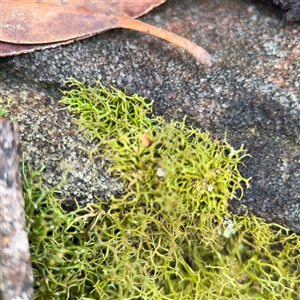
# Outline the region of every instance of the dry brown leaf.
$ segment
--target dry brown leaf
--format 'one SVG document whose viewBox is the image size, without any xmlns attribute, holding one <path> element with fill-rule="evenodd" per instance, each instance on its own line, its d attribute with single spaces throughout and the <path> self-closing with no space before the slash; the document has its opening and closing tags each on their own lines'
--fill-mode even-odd
<svg viewBox="0 0 300 300">
<path fill-rule="evenodd" d="M 0 56 L 13 55 L 33 51 L 39 49 L 51 48 L 95 35 L 104 31 L 116 28 L 123 28 L 135 30 L 150 34 L 166 40 L 186 50 L 206 65 L 210 65 L 212 58 L 205 50 L 188 40 L 160 28 L 146 24 L 140 21 L 133 19 L 148 12 L 155 7 L 165 2 L 167 0 L 141 0 L 132 2 L 128 0 L 102 0 L 104 1 L 82 0 L 75 1 L 67 0 L 7 0 L 4 2 L 0 3 L 0 15 L 2 19 L 0 25 Z"/>
<path fill-rule="evenodd" d="M 150 145 L 151 145 L 153 141 L 152 141 L 150 137 L 147 133 L 144 133 L 139 136 L 139 140 L 141 144 L 144 148 L 146 148 Z"/>
</svg>

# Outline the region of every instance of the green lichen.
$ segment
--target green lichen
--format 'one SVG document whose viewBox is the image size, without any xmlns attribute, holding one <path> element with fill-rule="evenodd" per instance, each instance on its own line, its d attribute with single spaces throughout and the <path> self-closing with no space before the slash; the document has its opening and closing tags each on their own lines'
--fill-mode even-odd
<svg viewBox="0 0 300 300">
<path fill-rule="evenodd" d="M 245 179 L 239 172 L 239 166 L 247 155 L 243 147 L 235 150 L 225 141 L 213 140 L 210 135 L 192 127 L 187 127 L 184 122 L 165 122 L 163 118 L 151 115 L 151 103 L 136 95 L 128 96 L 116 89 L 107 89 L 98 82 L 95 87 L 88 87 L 73 79 L 68 81 L 71 90 L 63 92 L 62 102 L 68 106 L 71 112 L 78 116 L 78 125 L 89 141 L 94 141 L 97 145 L 89 153 L 91 158 L 102 157 L 104 163 L 109 165 L 109 172 L 120 178 L 124 184 L 124 194 L 119 198 L 113 197 L 109 200 L 98 202 L 68 213 L 63 210 L 57 192 L 59 188 L 46 191 L 40 186 L 41 174 L 22 167 L 27 220 L 35 279 L 36 299 L 225 299 L 297 299 L 300 291 L 300 270 L 299 237 L 277 224 L 268 224 L 253 216 L 231 216 L 227 209 L 227 200 L 243 193 L 243 189 L 249 185 L 249 179 Z"/>
</svg>

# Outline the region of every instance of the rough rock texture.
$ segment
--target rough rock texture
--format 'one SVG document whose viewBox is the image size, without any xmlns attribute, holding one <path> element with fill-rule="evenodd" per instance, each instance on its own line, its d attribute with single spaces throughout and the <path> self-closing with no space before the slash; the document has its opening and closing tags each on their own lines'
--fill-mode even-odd
<svg viewBox="0 0 300 300">
<path fill-rule="evenodd" d="M 20 164 L 20 145 L 18 127 L 16 122 L 12 122 L 0 117 L 0 271 L 0 300 L 28 300 L 33 299 L 33 279 L 27 235 L 25 223 L 24 202 L 22 195 L 22 188 L 19 168 Z"/>
<path fill-rule="evenodd" d="M 298 0 L 259 0 L 260 2 L 279 7 L 281 12 L 283 15 L 284 19 L 290 22 L 299 21 L 300 19 L 300 1 Z"/>
<path fill-rule="evenodd" d="M 68 46 L 0 60 L 1 93 L 4 100 L 12 94 L 15 98 L 14 112 L 19 114 L 22 144 L 26 157 L 35 167 L 46 166 L 46 180 L 51 184 L 60 176 L 61 162 L 68 163 L 73 169 L 65 195 L 70 204 L 75 197 L 82 205 L 88 201 L 97 201 L 95 197 L 104 197 L 105 193 L 119 193 L 119 185 L 110 178 L 104 178 L 100 163 L 91 163 L 84 152 L 77 148 L 84 140 L 71 123 L 74 119 L 56 102 L 61 98 L 57 89 L 62 88 L 65 77 L 73 77 L 90 83 L 99 78 L 105 86 L 111 85 L 155 100 L 155 113 L 162 114 L 168 119 L 180 119 L 186 114 L 188 123 L 209 131 L 222 139 L 227 131 L 227 139 L 236 148 L 243 142 L 252 156 L 241 169 L 245 176 L 252 176 L 251 187 L 246 191 L 242 201 L 230 200 L 230 209 L 237 214 L 246 209 L 270 222 L 277 222 L 300 233 L 300 59 L 300 24 L 283 22 L 275 12 L 266 10 L 264 5 L 244 0 L 184 0 L 170 0 L 141 19 L 146 22 L 165 28 L 194 41 L 210 52 L 215 58 L 212 68 L 205 68 L 188 54 L 161 40 L 142 34 L 126 30 L 114 30 Z M 97 184 L 95 190 L 88 190 Z"/>
</svg>

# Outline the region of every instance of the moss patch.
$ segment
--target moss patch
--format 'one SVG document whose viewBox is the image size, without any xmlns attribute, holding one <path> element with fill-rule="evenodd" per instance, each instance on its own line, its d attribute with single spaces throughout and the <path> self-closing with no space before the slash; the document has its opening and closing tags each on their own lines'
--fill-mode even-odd
<svg viewBox="0 0 300 300">
<path fill-rule="evenodd" d="M 116 89 L 108 90 L 99 83 L 94 87 L 88 87 L 75 80 L 68 80 L 72 90 L 63 92 L 62 102 L 78 117 L 79 129 L 84 131 L 86 138 L 90 141 L 97 140 L 97 145 L 89 154 L 92 159 L 98 156 L 104 158 L 103 163 L 109 164 L 109 171 L 124 182 L 124 194 L 119 198 L 112 197 L 109 201 L 101 201 L 68 213 L 63 210 L 57 193 L 59 187 L 46 191 L 40 186 L 41 174 L 23 166 L 24 194 L 36 288 L 36 299 L 261 299 L 297 299 L 300 289 L 299 269 L 300 257 L 299 251 L 300 241 L 295 234 L 289 235 L 286 229 L 275 224 L 267 224 L 253 216 L 231 216 L 227 209 L 227 199 L 243 194 L 243 190 L 250 182 L 239 173 L 238 166 L 247 155 L 242 147 L 236 151 L 225 141 L 213 140 L 209 135 L 194 128 L 185 126 L 184 121 L 167 123 L 163 118 L 151 116 L 151 105 L 138 95 L 128 96 Z"/>
</svg>

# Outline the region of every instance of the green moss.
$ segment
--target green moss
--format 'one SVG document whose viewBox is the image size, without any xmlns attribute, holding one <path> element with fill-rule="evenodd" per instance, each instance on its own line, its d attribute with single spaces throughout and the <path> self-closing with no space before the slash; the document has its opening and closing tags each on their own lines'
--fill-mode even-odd
<svg viewBox="0 0 300 300">
<path fill-rule="evenodd" d="M 97 141 L 95 148 L 90 153 L 91 160 L 99 155 L 109 167 L 109 171 L 124 182 L 124 194 L 119 198 L 112 197 L 109 201 L 101 201 L 68 213 L 63 210 L 57 193 L 59 187 L 46 191 L 41 186 L 41 173 L 23 167 L 24 189 L 27 219 L 36 287 L 36 299 L 230 299 L 297 299 L 300 290 L 299 251 L 300 241 L 296 234 L 289 235 L 286 229 L 275 224 L 268 224 L 253 216 L 231 216 L 227 209 L 227 200 L 243 193 L 243 188 L 248 186 L 249 181 L 240 174 L 238 167 L 247 155 L 242 147 L 236 151 L 225 141 L 213 140 L 208 133 L 204 133 L 195 128 L 186 126 L 184 122 L 165 122 L 163 118 L 151 116 L 151 104 L 136 95 L 128 96 L 115 89 L 108 90 L 99 83 L 94 87 L 88 87 L 75 80 L 69 80 L 72 89 L 64 92 L 62 100 L 78 118 L 79 129 L 83 130 L 87 139 Z"/>
</svg>

